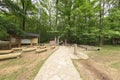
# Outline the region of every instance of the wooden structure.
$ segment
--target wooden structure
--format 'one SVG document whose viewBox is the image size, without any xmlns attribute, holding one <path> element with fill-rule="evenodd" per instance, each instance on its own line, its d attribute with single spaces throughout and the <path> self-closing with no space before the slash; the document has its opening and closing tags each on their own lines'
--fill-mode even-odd
<svg viewBox="0 0 120 80">
<path fill-rule="evenodd" d="M 25 41 L 25 39 L 30 41 L 28 43 L 28 44 L 33 45 L 38 45 L 39 34 L 30 33 L 26 33 L 22 36 L 21 43 L 22 43 L 23 38 Z M 26 42 L 27 42 L 28 41 L 26 41 Z"/>
<path fill-rule="evenodd" d="M 10 50 L 14 44 L 15 46 L 19 47 L 23 44 L 28 44 L 32 46 L 33 45 L 38 45 L 39 34 L 29 33 L 25 33 L 22 35 L 17 35 L 13 32 L 9 32 L 10 37 L 9 48 Z"/>
<path fill-rule="evenodd" d="M 12 47 L 12 45 L 18 45 L 19 48 L 21 45 L 21 37 L 19 36 L 14 35 L 10 34 L 10 38 L 9 47 L 10 50 Z"/>
<path fill-rule="evenodd" d="M 18 57 L 20 56 L 22 52 L 18 52 L 16 53 L 10 53 L 2 55 L 0 55 L 0 60 L 5 59 Z"/>
<path fill-rule="evenodd" d="M 36 53 L 39 53 L 47 51 L 47 48 L 43 48 L 45 49 L 36 49 Z"/>
<path fill-rule="evenodd" d="M 9 48 L 9 41 L 4 41 L 0 40 L 0 50 L 10 49 Z"/>
</svg>

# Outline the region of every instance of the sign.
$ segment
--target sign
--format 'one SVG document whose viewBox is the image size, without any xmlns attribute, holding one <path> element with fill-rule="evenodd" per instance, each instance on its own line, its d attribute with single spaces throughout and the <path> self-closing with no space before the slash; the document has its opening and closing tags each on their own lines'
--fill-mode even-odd
<svg viewBox="0 0 120 80">
<path fill-rule="evenodd" d="M 31 43 L 31 39 L 21 39 L 21 43 L 24 44 L 30 44 Z"/>
</svg>

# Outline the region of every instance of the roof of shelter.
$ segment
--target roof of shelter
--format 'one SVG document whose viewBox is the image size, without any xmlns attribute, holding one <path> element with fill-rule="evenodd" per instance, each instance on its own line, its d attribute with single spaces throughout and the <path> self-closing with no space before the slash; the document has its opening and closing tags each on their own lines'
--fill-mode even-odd
<svg viewBox="0 0 120 80">
<path fill-rule="evenodd" d="M 33 37 L 39 37 L 39 34 L 33 33 L 25 33 L 24 36 Z"/>
<path fill-rule="evenodd" d="M 12 29 L 6 32 L 9 34 L 14 35 L 22 37 L 39 37 L 39 34 L 33 33 L 29 33 L 25 32 L 24 31 L 22 35 L 17 34 L 17 31 L 16 31 Z"/>
</svg>

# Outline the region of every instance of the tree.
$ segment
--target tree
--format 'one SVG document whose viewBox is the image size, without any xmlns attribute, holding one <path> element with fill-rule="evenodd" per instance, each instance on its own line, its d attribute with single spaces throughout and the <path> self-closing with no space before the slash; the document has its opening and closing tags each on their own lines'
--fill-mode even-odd
<svg viewBox="0 0 120 80">
<path fill-rule="evenodd" d="M 120 23 L 120 18 L 119 20 L 120 14 L 120 0 L 68 0 L 37 0 L 33 2 L 32 0 L 3 0 L 1 1 L 0 14 L 0 25 L 1 29 L 3 29 L 1 34 L 5 34 L 8 28 L 6 24 L 6 20 L 10 27 L 14 25 L 14 27 L 30 32 L 39 33 L 42 40 L 41 39 L 42 42 L 50 40 L 49 39 L 49 37 L 53 37 L 56 35 L 49 35 L 48 31 L 58 32 L 59 34 L 57 35 L 61 36 L 61 39 L 67 39 L 69 43 L 87 44 L 90 45 L 97 45 L 102 46 L 104 42 L 104 44 L 114 44 L 119 44 L 120 36 L 120 27 L 119 29 Z M 4 26 L 6 26 L 5 30 L 4 27 Z"/>
<path fill-rule="evenodd" d="M 25 26 L 26 20 L 32 13 L 33 15 L 32 10 L 35 9 L 35 6 L 33 5 L 31 0 L 22 0 L 15 2 L 17 1 L 8 0 L 4 0 L 1 2 L 5 5 L 2 6 L 9 10 L 10 11 L 3 11 L 9 14 L 12 13 L 11 15 L 13 15 L 17 17 L 18 19 L 22 20 L 22 22 L 21 26 L 22 30 L 25 30 Z"/>
</svg>

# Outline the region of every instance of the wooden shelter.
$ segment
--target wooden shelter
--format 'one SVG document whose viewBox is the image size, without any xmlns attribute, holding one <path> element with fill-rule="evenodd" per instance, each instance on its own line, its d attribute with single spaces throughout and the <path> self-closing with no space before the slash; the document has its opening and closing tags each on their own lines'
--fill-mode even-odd
<svg viewBox="0 0 120 80">
<path fill-rule="evenodd" d="M 39 34 L 29 33 L 25 33 L 22 35 L 17 35 L 13 32 L 15 31 L 10 31 L 9 34 L 10 35 L 9 48 L 10 49 L 13 47 L 11 46 L 15 46 L 19 47 L 23 44 L 28 44 L 32 46 L 33 45 L 38 45 Z"/>
<path fill-rule="evenodd" d="M 26 33 L 22 36 L 21 43 L 26 43 L 24 41 L 26 40 L 27 43 L 27 40 L 29 40 L 28 44 L 33 45 L 38 45 L 39 34 L 31 33 Z"/>
</svg>

